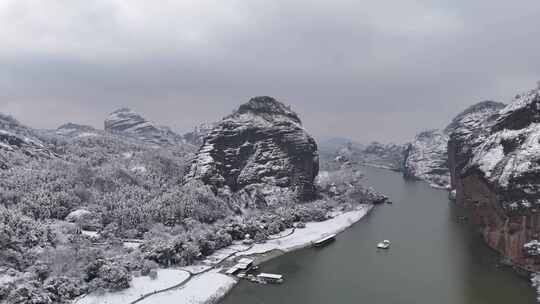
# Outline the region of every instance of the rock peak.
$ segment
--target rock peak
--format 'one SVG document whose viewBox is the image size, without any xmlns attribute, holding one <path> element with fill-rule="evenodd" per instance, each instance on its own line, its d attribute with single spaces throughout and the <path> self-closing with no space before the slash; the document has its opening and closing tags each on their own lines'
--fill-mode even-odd
<svg viewBox="0 0 540 304">
<path fill-rule="evenodd" d="M 0 123 L 4 124 L 15 125 L 20 125 L 20 124 L 13 116 L 1 113 L 0 114 Z"/>
<path fill-rule="evenodd" d="M 140 115 L 136 113 L 130 109 L 125 107 L 117 110 L 111 113 L 106 119 L 104 124 L 105 130 L 110 131 L 120 131 L 118 132 L 129 131 L 133 128 L 149 122 Z"/>
<path fill-rule="evenodd" d="M 187 175 L 186 180 L 198 179 L 219 189 L 228 189 L 234 192 L 240 191 L 261 185 L 290 190 L 303 200 L 308 200 L 314 198 L 315 194 L 314 180 L 317 175 L 319 167 L 316 141 L 304 130 L 296 113 L 282 103 L 270 97 L 255 97 L 248 102 L 240 106 L 238 110 L 215 125 L 206 137 L 202 146 L 197 154 Z"/>
<path fill-rule="evenodd" d="M 112 112 L 111 114 L 116 113 L 120 113 L 124 112 L 125 113 L 130 112 L 128 113 L 133 113 L 135 112 L 131 109 L 127 107 L 124 107 L 120 108 Z"/>
<path fill-rule="evenodd" d="M 267 117 L 268 116 L 284 116 L 289 118 L 300 124 L 302 124 L 297 114 L 288 106 L 279 101 L 272 97 L 266 96 L 258 96 L 252 98 L 246 103 L 242 105 L 238 109 L 235 114 L 240 114 L 251 113 L 253 114 Z"/>
<path fill-rule="evenodd" d="M 112 112 L 106 119 L 104 123 L 105 130 L 110 132 L 126 134 L 156 145 L 179 145 L 184 143 L 182 137 L 171 130 L 170 128 L 158 125 L 153 122 L 146 119 L 132 110 L 124 107 Z"/>
<path fill-rule="evenodd" d="M 479 102 L 470 106 L 456 116 L 452 121 L 445 129 L 444 131 L 450 135 L 452 133 L 466 125 L 471 121 L 481 122 L 482 121 L 489 116 L 493 114 L 506 106 L 504 103 L 486 100 L 486 101 Z"/>
</svg>

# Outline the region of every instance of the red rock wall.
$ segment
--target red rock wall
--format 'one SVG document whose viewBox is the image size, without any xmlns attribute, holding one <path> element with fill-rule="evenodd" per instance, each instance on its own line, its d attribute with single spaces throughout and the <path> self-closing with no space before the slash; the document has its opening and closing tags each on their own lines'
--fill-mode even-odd
<svg viewBox="0 0 540 304">
<path fill-rule="evenodd" d="M 477 225 L 487 244 L 492 248 L 519 265 L 530 265 L 538 263 L 535 259 L 526 256 L 522 246 L 536 236 L 540 230 L 540 214 L 534 213 L 523 215 L 509 215 L 502 209 L 496 194 L 492 188 L 483 178 L 479 173 L 473 173 L 463 177 L 457 177 L 455 181 L 457 195 L 456 202 L 470 209 L 472 213 L 472 222 Z"/>
</svg>

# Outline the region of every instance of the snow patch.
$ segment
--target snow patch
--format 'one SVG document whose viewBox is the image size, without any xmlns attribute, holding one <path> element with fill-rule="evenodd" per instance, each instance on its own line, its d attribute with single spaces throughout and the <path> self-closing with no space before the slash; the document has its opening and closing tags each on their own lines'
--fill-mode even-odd
<svg viewBox="0 0 540 304">
<path fill-rule="evenodd" d="M 533 287 L 536 288 L 537 294 L 537 301 L 539 301 L 540 303 L 540 274 L 538 273 L 531 275 L 531 282 Z"/>
<path fill-rule="evenodd" d="M 93 137 L 98 136 L 98 134 L 89 132 L 84 132 L 77 135 L 78 138 Z"/>
<path fill-rule="evenodd" d="M 238 282 L 231 277 L 219 273 L 220 269 L 213 270 L 195 277 L 183 286 L 177 289 L 155 295 L 140 302 L 140 304 L 198 304 L 209 303 L 222 297 Z"/>
<path fill-rule="evenodd" d="M 91 238 L 97 238 L 99 237 L 99 233 L 95 231 L 81 230 L 81 234 L 87 236 Z"/>
<path fill-rule="evenodd" d="M 189 273 L 185 271 L 177 269 L 157 269 L 158 276 L 155 280 L 147 276 L 139 277 L 134 277 L 129 288 L 118 292 L 107 292 L 103 294 L 91 294 L 74 302 L 76 304 L 126 304 L 136 300 L 143 295 L 159 290 L 165 289 L 176 285 L 190 277 Z M 153 302 L 157 304 L 162 302 Z M 144 302 L 148 304 L 152 302 Z"/>
<path fill-rule="evenodd" d="M 144 166 L 135 166 L 130 169 L 132 172 L 143 173 L 147 172 L 147 168 Z"/>
</svg>

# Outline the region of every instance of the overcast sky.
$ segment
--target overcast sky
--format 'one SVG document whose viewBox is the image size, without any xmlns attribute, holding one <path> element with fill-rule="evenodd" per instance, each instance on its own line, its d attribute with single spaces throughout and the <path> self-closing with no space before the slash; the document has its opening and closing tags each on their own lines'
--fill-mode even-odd
<svg viewBox="0 0 540 304">
<path fill-rule="evenodd" d="M 517 93 L 534 86 L 540 75 L 540 0 L 474 0 L 398 0 L 271 0 L 179 0 L 175 1 L 109 0 L 0 0 L 0 112 L 11 114 L 25 124 L 39 128 L 53 128 L 68 121 L 102 127 L 104 117 L 116 108 L 128 106 L 148 118 L 183 132 L 202 122 L 218 120 L 252 96 L 270 95 L 290 105 L 300 114 L 306 128 L 316 136 L 337 135 L 363 141 L 375 140 L 405 142 L 422 129 L 442 127 L 456 114 L 472 103 L 488 99 L 506 102 Z"/>
</svg>

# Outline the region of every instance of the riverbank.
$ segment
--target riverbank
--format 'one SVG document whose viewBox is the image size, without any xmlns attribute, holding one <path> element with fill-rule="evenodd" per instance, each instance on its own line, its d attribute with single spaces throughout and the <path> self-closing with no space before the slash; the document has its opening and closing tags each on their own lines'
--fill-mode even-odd
<svg viewBox="0 0 540 304">
<path fill-rule="evenodd" d="M 256 244 L 233 255 L 220 261 L 213 270 L 202 274 L 179 289 L 171 290 L 153 297 L 149 297 L 140 303 L 145 304 L 160 304 L 187 303 L 191 304 L 206 303 L 216 303 L 230 291 L 238 283 L 238 279 L 219 273 L 225 268 L 221 267 L 223 263 L 231 262 L 241 257 L 249 257 L 255 260 L 255 264 L 259 264 L 289 252 L 310 246 L 315 241 L 329 234 L 336 234 L 345 230 L 361 219 L 372 210 L 373 205 L 362 205 L 356 210 L 344 213 L 334 214 L 334 217 L 323 222 L 317 222 L 307 223 L 305 228 L 301 229 L 296 229 L 291 234 L 292 229 L 285 230 L 280 234 L 284 237 L 277 237 L 260 244 Z M 219 259 L 223 257 L 224 252 L 218 252 L 215 258 Z"/>
<path fill-rule="evenodd" d="M 238 279 L 221 273 L 226 269 L 226 265 L 232 264 L 237 258 L 249 256 L 255 260 L 255 264 L 259 264 L 286 253 L 310 246 L 315 241 L 327 235 L 341 232 L 348 228 L 361 219 L 373 209 L 373 205 L 360 205 L 356 210 L 343 213 L 334 213 L 332 218 L 322 222 L 315 222 L 307 223 L 305 228 L 299 229 L 288 229 L 262 244 L 245 245 L 240 242 L 219 250 L 197 265 L 179 268 L 171 271 L 189 273 L 187 278 L 183 276 L 176 281 L 170 280 L 170 276 L 162 277 L 159 272 L 157 277 L 152 283 L 150 288 L 141 289 L 140 279 L 131 287 L 121 292 L 123 296 L 118 295 L 118 293 L 108 293 L 100 295 L 92 295 L 80 300 L 77 304 L 91 304 L 95 303 L 122 304 L 130 303 L 155 304 L 184 303 L 188 304 L 207 303 L 215 303 L 224 296 L 238 283 Z"/>
<path fill-rule="evenodd" d="M 265 303 L 295 304 L 300 303 L 320 304 L 335 303 L 405 304 L 429 303 L 448 304 L 463 303 L 518 304 L 535 303 L 535 293 L 528 281 L 516 275 L 511 269 L 497 267 L 498 256 L 486 246 L 470 224 L 459 220 L 459 216 L 466 215 L 465 211 L 449 201 L 447 193 L 430 187 L 426 183 L 407 181 L 399 174 L 386 170 L 364 167 L 365 183 L 388 196 L 394 204 L 377 206 L 377 210 L 339 235 L 337 241 L 322 250 L 298 250 L 270 260 L 260 267 L 261 272 L 285 274 L 285 284 L 262 287 L 242 280 L 219 304 L 242 304 Z M 392 248 L 387 251 L 377 250 L 376 244 L 384 239 L 392 240 Z"/>
</svg>

